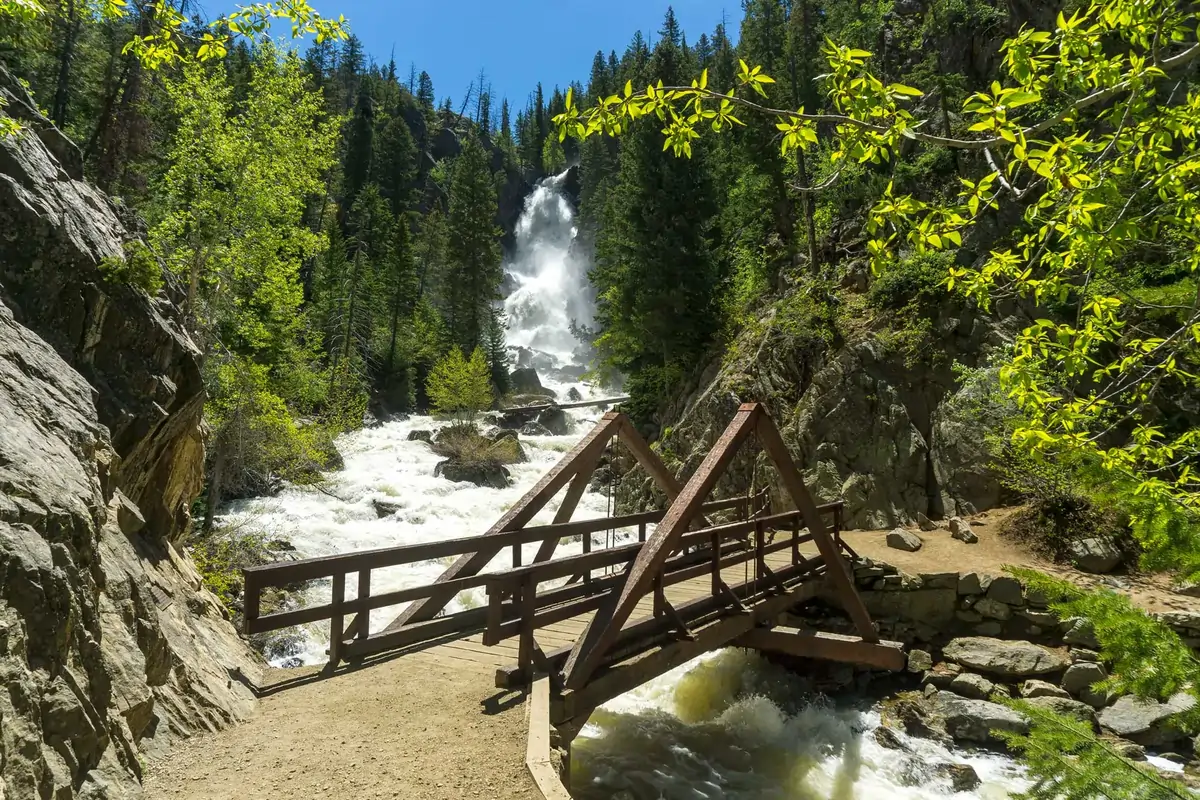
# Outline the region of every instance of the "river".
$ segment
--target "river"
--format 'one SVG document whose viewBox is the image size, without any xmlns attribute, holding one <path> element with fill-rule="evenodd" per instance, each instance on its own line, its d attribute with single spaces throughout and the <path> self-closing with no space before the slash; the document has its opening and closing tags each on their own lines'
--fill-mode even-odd
<svg viewBox="0 0 1200 800">
<path fill-rule="evenodd" d="M 582 800 L 848 800 L 961 798 L 965 800 L 1000 800 L 1026 784 L 1012 761 L 995 755 L 954 752 L 928 741 L 907 739 L 908 755 L 880 747 L 870 732 L 880 724 L 877 709 L 852 700 L 832 701 L 808 694 L 803 681 L 749 652 L 731 649 L 702 656 L 596 710 L 573 748 L 573 793 Z M 220 517 L 223 525 L 249 526 L 288 540 L 306 557 L 432 541 L 484 532 L 576 443 L 601 414 L 595 410 L 570 411 L 575 428 L 568 436 L 521 436 L 530 461 L 511 467 L 513 485 L 499 491 L 432 477 L 438 459 L 423 442 L 407 440 L 412 430 L 436 430 L 442 423 L 427 417 L 414 417 L 347 434 L 337 441 L 346 467 L 329 475 L 321 488 L 289 487 L 276 496 L 237 502 Z M 515 287 L 505 304 L 511 323 L 510 344 L 539 351 L 542 364 L 569 365 L 575 345 L 569 331 L 570 320 L 588 322 L 587 261 L 574 249 L 574 218 L 558 177 L 544 182 L 529 198 L 517 232 L 516 256 L 506 265 Z M 429 563 L 373 572 L 373 592 L 383 592 L 432 582 L 447 563 Z M 328 625 L 308 626 L 293 651 L 275 660 L 281 666 L 324 662 Z M 955 794 L 937 766 L 952 763 L 971 764 L 983 781 L 977 791 Z M 605 395 L 598 387 L 552 379 L 556 371 L 546 368 L 542 381 L 562 397 L 573 387 L 585 397 Z M 586 493 L 573 518 L 605 517 L 609 500 L 604 494 Z M 304 599 L 309 603 L 329 602 L 329 582 L 310 587 Z M 458 595 L 450 611 L 482 603 L 480 590 Z M 397 614 L 394 608 L 374 612 L 370 628 L 378 630 Z M 551 501 L 533 523 L 550 522 L 558 501 Z M 501 569 L 512 563 L 506 551 L 488 569 Z M 582 545 L 560 546 L 558 555 L 578 553 Z M 381 518 L 376 511 L 380 501 L 395 511 Z M 527 545 L 526 564 L 538 547 Z"/>
</svg>

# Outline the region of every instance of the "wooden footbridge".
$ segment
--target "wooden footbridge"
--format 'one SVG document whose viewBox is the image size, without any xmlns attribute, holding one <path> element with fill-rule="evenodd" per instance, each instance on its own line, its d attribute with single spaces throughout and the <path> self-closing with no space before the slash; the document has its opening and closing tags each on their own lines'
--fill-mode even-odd
<svg viewBox="0 0 1200 800">
<path fill-rule="evenodd" d="M 601 704 L 705 652 L 733 645 L 896 670 L 904 667 L 904 656 L 897 643 L 881 642 L 854 585 L 848 563 L 858 557 L 840 538 L 842 502 L 816 504 L 776 427 L 761 405 L 743 405 L 698 469 L 681 484 L 621 412 L 611 412 L 494 525 L 482 535 L 262 566 L 245 570 L 245 630 L 249 635 L 328 619 L 330 667 L 381 652 L 444 646 L 461 655 L 494 654 L 498 688 L 523 690 L 537 680 L 550 722 L 571 736 Z M 578 521 L 570 520 L 601 459 L 619 441 L 668 498 L 664 510 Z M 709 502 L 708 496 L 737 453 L 751 437 L 772 464 L 794 510 L 773 512 L 766 490 Z M 858 630 L 856 638 L 785 627 L 788 612 L 818 596 L 840 602 Z M 331 578 L 333 599 L 326 605 L 261 615 L 262 590 Z M 373 594 L 372 571 L 451 558 L 457 559 L 431 584 Z M 448 603 L 467 590 L 483 590 L 487 603 L 447 614 Z M 370 631 L 369 611 L 404 605 L 404 610 L 382 630 Z M 565 487 L 563 497 L 550 524 L 529 526 L 535 515 Z M 627 540 L 596 550 L 595 533 L 630 530 Z M 581 553 L 554 558 L 559 543 L 581 537 Z M 353 575 L 357 591 L 351 600 L 346 598 L 347 580 Z M 495 562 L 507 550 L 512 556 L 497 571 Z M 526 564 L 522 546 L 538 547 Z"/>
</svg>

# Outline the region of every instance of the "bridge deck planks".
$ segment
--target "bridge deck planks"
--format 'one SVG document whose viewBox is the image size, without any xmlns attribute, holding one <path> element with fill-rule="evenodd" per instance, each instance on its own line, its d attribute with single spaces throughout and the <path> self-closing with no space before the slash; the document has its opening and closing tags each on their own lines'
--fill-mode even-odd
<svg viewBox="0 0 1200 800">
<path fill-rule="evenodd" d="M 469 661 L 497 668 L 511 665 L 517 662 L 518 642 L 515 637 L 490 647 L 482 643 L 482 630 L 452 641 L 444 642 L 420 652 L 449 664 L 459 661 Z M 535 636 L 544 651 L 573 644 L 586 628 L 594 611 L 568 620 L 555 623 L 537 631 Z M 675 604 L 710 595 L 711 577 L 706 575 L 665 588 L 666 599 Z M 641 599 L 631 617 L 631 621 L 653 615 L 653 597 L 648 595 Z M 722 574 L 727 584 L 741 583 L 745 578 L 745 568 L 741 565 L 725 569 Z M 766 562 L 773 568 L 791 565 L 791 552 L 784 551 L 767 555 Z M 818 554 L 811 546 L 801 548 L 802 556 L 813 556 Z"/>
</svg>

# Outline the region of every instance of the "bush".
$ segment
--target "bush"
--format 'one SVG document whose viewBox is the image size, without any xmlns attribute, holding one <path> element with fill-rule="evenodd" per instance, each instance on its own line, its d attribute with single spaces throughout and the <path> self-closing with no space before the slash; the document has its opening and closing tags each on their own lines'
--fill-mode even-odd
<svg viewBox="0 0 1200 800">
<path fill-rule="evenodd" d="M 1020 511 L 1010 519 L 1007 531 L 1009 535 L 1026 543 L 1037 553 L 1057 561 L 1069 561 L 1069 549 L 1072 542 L 1087 538 L 1109 539 L 1125 556 L 1127 562 L 1136 560 L 1137 550 L 1128 522 L 1128 516 L 1115 506 L 1089 491 L 1082 475 L 1086 470 L 1080 465 L 1065 465 L 1051 458 L 1036 458 L 1005 443 L 996 459 L 995 467 L 1003 485 L 1028 503 L 1028 507 Z"/>
<path fill-rule="evenodd" d="M 490 366 L 482 350 L 476 347 L 469 360 L 464 357 L 461 350 L 455 346 L 432 370 L 427 381 L 427 391 L 435 412 L 455 417 L 456 424 L 466 425 L 470 423 L 478 413 L 490 407 L 493 401 Z"/>
<path fill-rule="evenodd" d="M 908 314 L 926 316 L 946 301 L 948 296 L 944 284 L 953 259 L 951 254 L 941 252 L 917 256 L 904 260 L 889 268 L 875 279 L 868 292 L 868 300 L 873 307 L 881 310 L 904 311 Z"/>
<path fill-rule="evenodd" d="M 483 435 L 472 425 L 457 425 L 442 430 L 431 442 L 431 447 L 435 453 L 446 458 L 463 463 L 515 464 L 523 462 L 525 457 L 518 440 L 515 436 L 503 436 L 494 440 Z"/>
<path fill-rule="evenodd" d="M 104 258 L 98 266 L 103 278 L 108 282 L 116 284 L 129 284 L 142 289 L 152 296 L 156 295 L 164 285 L 163 268 L 148 246 L 140 240 L 132 240 L 124 244 L 124 256 Z"/>
</svg>

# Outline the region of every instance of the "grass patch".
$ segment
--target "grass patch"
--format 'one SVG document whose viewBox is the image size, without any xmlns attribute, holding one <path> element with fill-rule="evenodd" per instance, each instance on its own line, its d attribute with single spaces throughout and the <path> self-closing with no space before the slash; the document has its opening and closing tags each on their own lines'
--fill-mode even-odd
<svg viewBox="0 0 1200 800">
<path fill-rule="evenodd" d="M 503 432 L 493 439 L 484 435 L 473 425 L 455 425 L 444 429 L 437 434 L 430 443 L 431 449 L 437 454 L 445 458 L 462 463 L 484 463 L 504 465 L 522 463 L 527 460 L 518 439 L 509 432 Z"/>
</svg>

